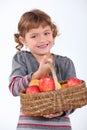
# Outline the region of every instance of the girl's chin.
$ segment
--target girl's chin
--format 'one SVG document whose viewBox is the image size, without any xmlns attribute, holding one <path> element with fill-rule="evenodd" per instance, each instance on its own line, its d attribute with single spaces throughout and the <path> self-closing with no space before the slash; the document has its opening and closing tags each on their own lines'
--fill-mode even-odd
<svg viewBox="0 0 87 130">
<path fill-rule="evenodd" d="M 44 49 L 41 51 L 35 51 L 31 52 L 39 55 L 47 54 L 49 51 L 45 51 Z"/>
<path fill-rule="evenodd" d="M 49 53 L 50 52 L 40 52 L 42 53 L 38 53 L 38 55 L 45 55 Z"/>
</svg>

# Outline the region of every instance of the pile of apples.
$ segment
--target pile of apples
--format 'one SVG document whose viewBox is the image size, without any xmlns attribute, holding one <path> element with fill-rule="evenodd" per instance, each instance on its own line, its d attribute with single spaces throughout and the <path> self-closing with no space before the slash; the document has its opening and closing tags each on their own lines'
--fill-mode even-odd
<svg viewBox="0 0 87 130">
<path fill-rule="evenodd" d="M 34 79 L 30 81 L 29 85 L 26 90 L 26 94 L 32 94 L 41 92 L 45 92 L 55 90 L 55 85 L 53 77 L 49 76 L 45 76 L 43 77 L 39 80 L 40 79 Z M 66 83 L 62 84 L 60 84 L 60 89 L 74 86 L 79 84 L 82 83 L 82 80 L 79 79 L 74 77 L 72 77 L 68 79 Z"/>
</svg>

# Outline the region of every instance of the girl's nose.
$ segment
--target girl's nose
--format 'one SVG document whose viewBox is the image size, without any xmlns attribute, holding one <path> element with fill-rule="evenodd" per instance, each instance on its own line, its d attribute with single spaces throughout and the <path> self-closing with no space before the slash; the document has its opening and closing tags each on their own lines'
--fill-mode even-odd
<svg viewBox="0 0 87 130">
<path fill-rule="evenodd" d="M 44 35 L 40 35 L 39 37 L 39 41 L 42 42 L 46 41 L 45 40 L 45 36 Z"/>
</svg>

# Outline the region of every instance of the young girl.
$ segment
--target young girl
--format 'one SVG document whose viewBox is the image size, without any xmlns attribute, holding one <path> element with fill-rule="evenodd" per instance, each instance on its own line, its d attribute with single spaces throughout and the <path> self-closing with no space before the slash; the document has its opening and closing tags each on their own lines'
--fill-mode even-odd
<svg viewBox="0 0 87 130">
<path fill-rule="evenodd" d="M 19 96 L 21 90 L 28 87 L 29 82 L 33 79 L 39 79 L 43 76 L 47 75 L 51 75 L 50 69 L 48 63 L 47 65 L 48 58 L 51 61 L 55 68 L 57 77 L 60 81 L 62 80 L 66 80 L 71 77 L 76 77 L 75 68 L 73 63 L 72 60 L 67 57 L 61 56 L 60 55 L 52 54 L 50 51 L 54 43 L 55 38 L 59 33 L 56 26 L 52 21 L 49 15 L 42 11 L 37 9 L 35 9 L 28 12 L 25 12 L 20 19 L 19 23 L 18 24 L 18 33 L 14 34 L 15 40 L 18 44 L 16 47 L 18 51 L 14 56 L 13 58 L 12 65 L 12 71 L 9 77 L 9 88 L 11 92 L 14 96 Z M 42 117 L 37 117 L 27 116 L 22 113 L 21 108 L 20 109 L 20 113 L 19 120 L 17 126 L 17 130 L 71 130 L 71 126 L 69 116 L 73 111 L 74 110 L 63 111 L 65 112 L 41 116 Z M 29 51 L 20 50 L 24 45 L 28 47 Z"/>
</svg>

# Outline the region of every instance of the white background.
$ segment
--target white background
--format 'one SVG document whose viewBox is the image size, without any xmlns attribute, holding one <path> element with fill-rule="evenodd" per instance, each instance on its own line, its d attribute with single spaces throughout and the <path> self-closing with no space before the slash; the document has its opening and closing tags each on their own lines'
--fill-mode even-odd
<svg viewBox="0 0 87 130">
<path fill-rule="evenodd" d="M 18 121 L 20 102 L 20 101 L 19 97 L 13 97 L 9 91 L 8 86 L 8 78 L 10 74 L 11 70 L 11 68 L 12 58 L 16 51 L 15 46 L 17 45 L 14 41 L 13 34 L 17 32 L 17 24 L 21 15 L 26 11 L 31 10 L 29 9 L 37 8 L 41 9 L 49 14 L 57 25 L 61 34 L 60 37 L 56 38 L 55 45 L 55 46 L 52 50 L 55 54 L 65 55 L 71 58 L 73 61 L 75 65 L 77 74 L 77 77 L 86 81 L 87 84 L 87 0 L 3 0 L 1 1 L 0 2 L 0 130 L 16 130 L 16 126 Z M 74 130 L 87 130 L 87 106 L 85 106 L 80 109 L 78 109 L 70 116 L 73 129 Z"/>
</svg>

